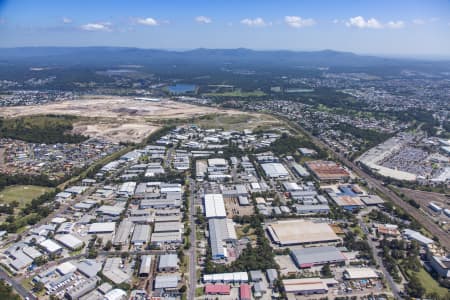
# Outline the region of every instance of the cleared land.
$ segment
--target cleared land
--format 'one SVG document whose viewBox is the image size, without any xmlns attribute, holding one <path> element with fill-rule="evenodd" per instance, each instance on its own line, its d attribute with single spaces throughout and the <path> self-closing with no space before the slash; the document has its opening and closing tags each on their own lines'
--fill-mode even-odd
<svg viewBox="0 0 450 300">
<path fill-rule="evenodd" d="M 14 201 L 18 201 L 20 207 L 22 207 L 33 199 L 38 197 L 43 194 L 52 190 L 52 188 L 39 186 L 27 185 L 16 185 L 14 186 L 9 186 L 4 189 L 0 193 L 0 203 L 10 203 Z"/>
<path fill-rule="evenodd" d="M 197 118 L 193 120 L 193 123 L 203 128 L 222 128 L 225 130 L 235 130 L 252 129 L 257 130 L 268 129 L 272 128 L 276 126 L 281 126 L 281 122 L 275 118 L 269 115 L 261 114 L 233 114 L 217 113 L 215 114 L 210 114 L 203 116 Z"/>
<path fill-rule="evenodd" d="M 221 114 L 225 116 L 244 115 L 249 114 L 233 110 L 227 110 L 209 107 L 198 106 L 169 100 L 163 100 L 159 102 L 139 101 L 129 97 L 107 96 L 85 96 L 77 100 L 52 103 L 40 105 L 5 107 L 0 111 L 0 116 L 8 118 L 30 115 L 52 114 L 59 115 L 71 115 L 83 117 L 81 121 L 75 123 L 73 131 L 74 133 L 96 137 L 118 142 L 138 142 L 160 127 L 161 121 L 172 119 L 188 119 L 210 114 Z M 258 120 L 257 116 L 254 120 Z"/>
</svg>

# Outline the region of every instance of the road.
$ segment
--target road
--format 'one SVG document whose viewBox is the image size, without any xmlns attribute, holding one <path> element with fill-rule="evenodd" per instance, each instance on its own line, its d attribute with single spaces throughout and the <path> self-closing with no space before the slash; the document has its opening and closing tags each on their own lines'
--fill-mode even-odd
<svg viewBox="0 0 450 300">
<path fill-rule="evenodd" d="M 388 198 L 396 205 L 405 211 L 416 220 L 428 231 L 434 236 L 438 237 L 441 245 L 450 251 L 450 235 L 443 230 L 429 218 L 421 213 L 420 211 L 413 207 L 402 199 L 400 197 L 387 187 L 383 185 L 383 182 L 374 178 L 359 166 L 346 158 L 343 154 L 337 152 L 329 146 L 317 138 L 312 135 L 297 124 L 296 124 L 291 121 L 287 121 L 294 127 L 295 127 L 305 134 L 318 146 L 328 150 L 346 166 L 361 178 L 365 179 L 369 186 L 370 186 Z"/>
<path fill-rule="evenodd" d="M 400 292 L 400 291 L 397 285 L 385 267 L 381 258 L 378 254 L 378 250 L 376 246 L 377 246 L 371 239 L 366 223 L 363 220 L 363 215 L 359 213 L 358 218 L 359 226 L 360 226 L 364 233 L 368 236 L 367 241 L 370 247 L 371 247 L 372 253 L 376 262 L 380 267 L 381 271 L 382 271 L 387 282 L 392 292 L 395 299 L 401 299 Z"/>
<path fill-rule="evenodd" d="M 197 285 L 196 272 L 196 230 L 195 217 L 196 213 L 195 206 L 195 180 L 189 178 L 190 197 L 189 201 L 190 205 L 189 211 L 190 215 L 190 230 L 191 228 L 190 236 L 190 240 L 191 246 L 188 252 L 189 254 L 189 278 L 188 299 L 191 300 L 195 300 L 196 283 Z"/>
<path fill-rule="evenodd" d="M 19 283 L 9 276 L 4 270 L 0 268 L 0 279 L 4 280 L 4 281 L 9 283 L 16 292 L 24 299 L 28 298 L 29 299 L 37 299 L 35 296 L 28 291 Z"/>
</svg>

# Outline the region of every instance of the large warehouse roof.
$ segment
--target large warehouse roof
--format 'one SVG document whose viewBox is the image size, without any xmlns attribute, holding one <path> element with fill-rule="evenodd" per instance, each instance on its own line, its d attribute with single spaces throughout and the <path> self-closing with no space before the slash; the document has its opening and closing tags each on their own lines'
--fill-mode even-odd
<svg viewBox="0 0 450 300">
<path fill-rule="evenodd" d="M 345 256 L 335 247 L 331 246 L 325 246 L 321 247 L 314 247 L 298 249 L 291 251 L 291 255 L 293 259 L 296 263 L 298 267 L 303 268 L 309 267 L 322 264 L 342 262 L 346 260 Z"/>
<path fill-rule="evenodd" d="M 89 228 L 88 233 L 101 233 L 114 232 L 115 230 L 115 225 L 117 225 L 113 222 L 104 222 L 102 223 L 94 223 L 90 224 Z"/>
<path fill-rule="evenodd" d="M 226 213 L 225 206 L 222 194 L 205 194 L 204 199 L 205 209 L 205 213 L 207 218 L 224 217 L 226 217 Z"/>
<path fill-rule="evenodd" d="M 328 291 L 327 285 L 322 279 L 318 278 L 305 278 L 301 279 L 283 279 L 283 283 L 286 293 L 307 293 L 324 292 Z"/>
<path fill-rule="evenodd" d="M 277 178 L 283 177 L 287 177 L 290 175 L 289 174 L 285 167 L 280 163 L 264 163 L 266 164 L 261 164 L 261 166 L 268 177 Z"/>
<path fill-rule="evenodd" d="M 310 221 L 300 220 L 290 220 L 288 221 L 280 221 L 273 223 L 268 226 L 268 230 L 274 242 L 283 245 L 308 244 L 318 243 L 335 242 L 341 240 L 327 223 L 315 223 Z"/>
<path fill-rule="evenodd" d="M 60 235 L 55 235 L 54 239 L 66 247 L 70 249 L 74 250 L 82 246 L 83 244 L 83 242 L 81 240 L 70 234 L 64 234 Z"/>
</svg>

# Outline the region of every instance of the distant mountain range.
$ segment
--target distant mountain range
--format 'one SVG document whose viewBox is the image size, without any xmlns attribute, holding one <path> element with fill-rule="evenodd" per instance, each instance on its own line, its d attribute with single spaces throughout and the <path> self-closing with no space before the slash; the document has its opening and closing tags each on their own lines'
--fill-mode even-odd
<svg viewBox="0 0 450 300">
<path fill-rule="evenodd" d="M 402 67 L 413 66 L 450 69 L 450 61 L 429 61 L 408 59 L 388 58 L 373 56 L 359 55 L 348 52 L 340 52 L 331 50 L 315 51 L 290 51 L 284 50 L 260 51 L 241 48 L 235 49 L 198 49 L 183 51 L 171 51 L 165 50 L 115 47 L 24 47 L 20 48 L 0 48 L 0 63 L 7 64 L 59 65 L 69 66 L 78 65 L 105 66 L 131 64 L 148 65 L 205 65 L 222 66 L 228 64 L 233 67 L 265 66 L 290 67 Z"/>
</svg>

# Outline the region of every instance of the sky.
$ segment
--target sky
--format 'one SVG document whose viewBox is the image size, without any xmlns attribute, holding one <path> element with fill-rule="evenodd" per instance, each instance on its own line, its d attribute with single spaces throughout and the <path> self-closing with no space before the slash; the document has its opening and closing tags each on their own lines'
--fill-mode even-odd
<svg viewBox="0 0 450 300">
<path fill-rule="evenodd" d="M 283 49 L 305 51 L 329 49 L 364 54 L 416 57 L 450 57 L 450 0 L 434 0 L 270 0 L 185 0 L 181 1 L 127 0 L 0 0 L 0 47 L 43 46 L 115 46 L 166 49 L 221 48 L 246 48 L 262 50 Z"/>
</svg>

